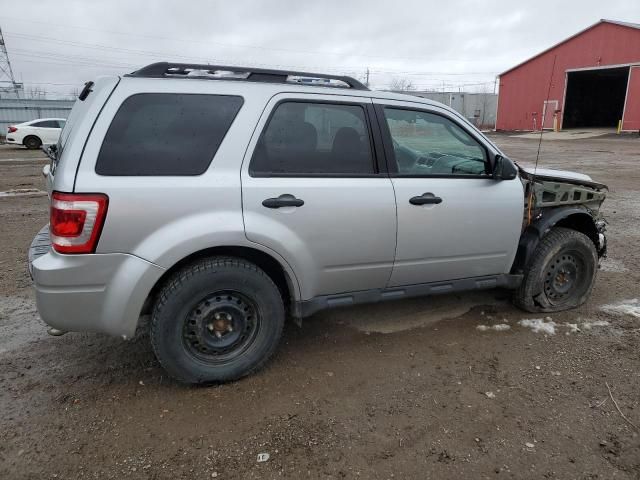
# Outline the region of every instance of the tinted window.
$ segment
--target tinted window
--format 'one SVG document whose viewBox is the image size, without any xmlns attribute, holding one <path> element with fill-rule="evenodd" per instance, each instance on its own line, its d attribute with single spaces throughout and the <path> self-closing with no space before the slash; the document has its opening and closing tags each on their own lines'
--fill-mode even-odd
<svg viewBox="0 0 640 480">
<path fill-rule="evenodd" d="M 385 108 L 386 121 L 391 134 L 398 173 L 404 175 L 426 176 L 433 175 L 481 175 L 486 173 L 487 154 L 485 148 L 468 133 L 452 121 L 442 116 L 425 112 L 390 108 Z"/>
<path fill-rule="evenodd" d="M 242 97 L 230 96 L 177 94 L 137 94 L 125 100 L 116 114 L 107 132 L 96 163 L 96 173 L 103 175 L 133 176 L 186 175 L 201 175 L 208 167 L 243 102 Z"/>
<path fill-rule="evenodd" d="M 65 122 L 65 120 L 58 120 L 57 123 L 59 127 L 60 128 L 64 128 Z"/>
<path fill-rule="evenodd" d="M 358 105 L 288 102 L 278 105 L 261 136 L 253 156 L 250 168 L 250 174 L 275 176 L 290 174 L 298 175 L 311 174 L 332 174 L 357 175 L 374 173 L 373 160 L 369 134 L 364 109 Z"/>
<path fill-rule="evenodd" d="M 42 121 L 34 123 L 33 122 L 30 126 L 34 127 L 43 128 L 59 128 L 58 122 L 54 120 L 49 120 L 45 121 Z"/>
</svg>

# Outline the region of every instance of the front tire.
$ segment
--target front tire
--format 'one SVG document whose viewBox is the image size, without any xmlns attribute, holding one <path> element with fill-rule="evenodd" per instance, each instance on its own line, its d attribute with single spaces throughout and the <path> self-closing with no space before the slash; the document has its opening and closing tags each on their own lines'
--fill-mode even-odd
<svg viewBox="0 0 640 480">
<path fill-rule="evenodd" d="M 24 146 L 28 149 L 37 149 L 42 145 L 42 141 L 37 137 L 32 135 L 25 138 L 23 141 Z"/>
<path fill-rule="evenodd" d="M 584 304 L 591 292 L 595 281 L 598 263 L 598 255 L 593 241 L 583 233 L 565 228 L 558 227 L 553 229 L 543 237 L 535 250 L 531 264 L 526 272 L 522 283 L 514 295 L 514 303 L 519 307 L 529 312 L 556 312 L 574 308 Z"/>
<path fill-rule="evenodd" d="M 284 323 L 285 313 L 283 301 L 278 288 L 267 274 L 255 265 L 240 258 L 215 257 L 196 262 L 176 272 L 166 283 L 159 293 L 152 315 L 151 330 L 151 342 L 158 361 L 172 377 L 184 383 L 197 384 L 232 381 L 254 372 L 261 368 L 273 354 L 279 342 Z"/>
</svg>

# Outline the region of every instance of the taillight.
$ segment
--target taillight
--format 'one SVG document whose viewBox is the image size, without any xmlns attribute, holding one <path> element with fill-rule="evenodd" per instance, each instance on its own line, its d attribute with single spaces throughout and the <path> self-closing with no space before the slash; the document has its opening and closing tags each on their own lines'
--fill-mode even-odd
<svg viewBox="0 0 640 480">
<path fill-rule="evenodd" d="M 9 126 L 8 129 L 8 133 L 13 133 L 17 131 L 18 130 L 17 128 L 13 126 Z"/>
<path fill-rule="evenodd" d="M 50 216 L 50 238 L 54 250 L 60 253 L 94 253 L 105 219 L 108 203 L 108 197 L 103 194 L 73 194 L 53 192 L 51 201 Z"/>
</svg>

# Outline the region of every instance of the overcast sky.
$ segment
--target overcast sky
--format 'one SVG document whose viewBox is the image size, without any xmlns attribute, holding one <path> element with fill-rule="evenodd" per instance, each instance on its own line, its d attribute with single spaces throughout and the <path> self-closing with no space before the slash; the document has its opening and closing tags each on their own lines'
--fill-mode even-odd
<svg viewBox="0 0 640 480">
<path fill-rule="evenodd" d="M 525 2 L 512 0 L 387 1 L 311 0 L 284 1 L 127 0 L 0 0 L 0 21 L 16 79 L 24 82 L 26 89 L 38 87 L 50 93 L 69 93 L 73 88 L 98 75 L 126 73 L 146 64 L 162 60 L 271 67 L 347 74 L 360 78 L 370 69 L 370 80 L 373 88 L 387 88 L 393 78 L 408 78 L 417 89 L 476 90 L 486 88 L 492 91 L 495 75 L 603 18 L 640 23 L 640 0 L 538 0 Z"/>
</svg>

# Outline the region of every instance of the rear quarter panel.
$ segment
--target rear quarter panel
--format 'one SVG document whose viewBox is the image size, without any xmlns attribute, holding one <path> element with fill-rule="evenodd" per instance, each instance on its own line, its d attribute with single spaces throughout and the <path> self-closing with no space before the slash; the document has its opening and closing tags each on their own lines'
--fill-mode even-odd
<svg viewBox="0 0 640 480">
<path fill-rule="evenodd" d="M 242 246 L 259 247 L 246 239 L 243 225 L 240 173 L 242 158 L 256 123 L 268 99 L 268 91 L 244 86 L 241 91 L 236 85 L 206 80 L 182 80 L 125 78 L 114 92 L 95 125 L 83 155 L 76 181 L 76 192 L 98 192 L 107 194 L 109 198 L 108 212 L 96 253 L 127 253 L 135 255 L 164 268 L 169 268 L 192 253 L 216 246 Z M 130 96 L 140 93 L 180 93 L 238 95 L 243 97 L 244 102 L 209 167 L 203 174 L 195 176 L 100 176 L 95 171 L 95 164 L 104 138 L 113 117 L 124 100 Z M 292 273 L 283 259 L 261 247 L 259 248 L 277 258 L 293 278 Z M 190 148 L 188 142 L 180 138 L 172 138 L 173 142 L 184 142 L 184 149 Z"/>
</svg>

